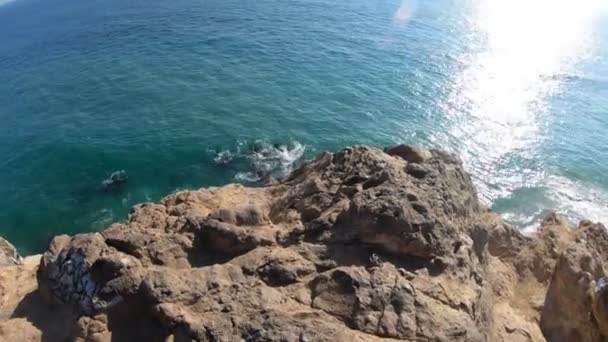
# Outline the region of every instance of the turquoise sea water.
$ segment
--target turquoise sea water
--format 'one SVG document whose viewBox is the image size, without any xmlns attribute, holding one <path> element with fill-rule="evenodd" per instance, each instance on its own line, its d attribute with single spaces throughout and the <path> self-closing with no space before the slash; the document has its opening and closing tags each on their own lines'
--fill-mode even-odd
<svg viewBox="0 0 608 342">
<path fill-rule="evenodd" d="M 218 185 L 236 181 L 250 183 L 286 174 L 297 160 L 311 158 L 324 150 L 335 150 L 351 144 L 385 145 L 404 142 L 440 147 L 461 154 L 478 187 L 483 200 L 524 230 L 534 226 L 548 209 L 556 209 L 575 218 L 586 217 L 608 223 L 608 6 L 601 0 L 336 0 L 176 0 L 172 1 L 64 0 L 0 0 L 0 234 L 13 241 L 24 254 L 41 251 L 52 235 L 100 229 L 117 220 L 124 220 L 132 204 L 157 199 L 178 189 Z M 108 185 L 110 175 L 124 169 L 129 181 Z"/>
</svg>

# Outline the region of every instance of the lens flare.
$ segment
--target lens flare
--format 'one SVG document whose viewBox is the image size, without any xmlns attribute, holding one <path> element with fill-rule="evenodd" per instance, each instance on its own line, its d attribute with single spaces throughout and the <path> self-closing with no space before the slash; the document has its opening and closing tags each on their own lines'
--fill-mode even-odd
<svg viewBox="0 0 608 342">
<path fill-rule="evenodd" d="M 393 17 L 393 22 L 398 26 L 402 27 L 406 26 L 413 16 L 416 10 L 417 6 L 417 0 L 402 0 L 400 7 L 398 8 Z"/>
</svg>

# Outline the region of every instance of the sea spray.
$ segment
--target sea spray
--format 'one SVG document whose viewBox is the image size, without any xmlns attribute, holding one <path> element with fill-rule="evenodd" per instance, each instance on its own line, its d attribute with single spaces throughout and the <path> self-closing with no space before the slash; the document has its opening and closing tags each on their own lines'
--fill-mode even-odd
<svg viewBox="0 0 608 342">
<path fill-rule="evenodd" d="M 216 165 L 230 165 L 237 170 L 234 179 L 239 182 L 248 183 L 266 183 L 275 180 L 279 180 L 287 176 L 300 162 L 307 148 L 298 142 L 293 142 L 286 144 L 275 144 L 261 140 L 257 140 L 252 143 L 240 142 L 237 146 L 235 151 L 227 150 L 222 150 L 215 153 L 213 160 Z"/>
</svg>

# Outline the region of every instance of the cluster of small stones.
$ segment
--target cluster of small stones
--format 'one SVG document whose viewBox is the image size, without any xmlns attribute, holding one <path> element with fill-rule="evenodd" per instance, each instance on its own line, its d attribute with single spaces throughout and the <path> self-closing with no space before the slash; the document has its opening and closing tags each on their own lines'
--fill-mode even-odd
<svg viewBox="0 0 608 342">
<path fill-rule="evenodd" d="M 116 304 L 123 299 L 118 296 L 109 301 L 102 300 L 98 296 L 98 292 L 100 288 L 88 271 L 84 257 L 78 249 L 71 248 L 64 250 L 52 260 L 52 267 L 49 267 L 48 278 L 51 290 L 53 295 L 62 302 L 77 305 L 82 314 L 89 315 L 93 314 Z"/>
</svg>

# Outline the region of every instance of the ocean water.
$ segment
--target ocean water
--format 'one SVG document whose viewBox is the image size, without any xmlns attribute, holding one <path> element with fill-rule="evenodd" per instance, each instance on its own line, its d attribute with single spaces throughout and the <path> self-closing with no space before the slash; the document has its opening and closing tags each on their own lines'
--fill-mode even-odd
<svg viewBox="0 0 608 342">
<path fill-rule="evenodd" d="M 132 204 L 156 200 L 178 189 L 220 185 L 232 182 L 256 184 L 285 175 L 299 163 L 320 153 L 354 144 L 386 145 L 406 142 L 443 148 L 461 155 L 485 202 L 522 230 L 531 230 L 548 210 L 554 209 L 576 219 L 583 217 L 608 223 L 608 4 L 603 0 L 237 0 L 89 0 L 0 0 L 0 234 L 14 242 L 23 254 L 42 251 L 53 235 L 102 229 L 112 222 L 125 219 Z"/>
</svg>

